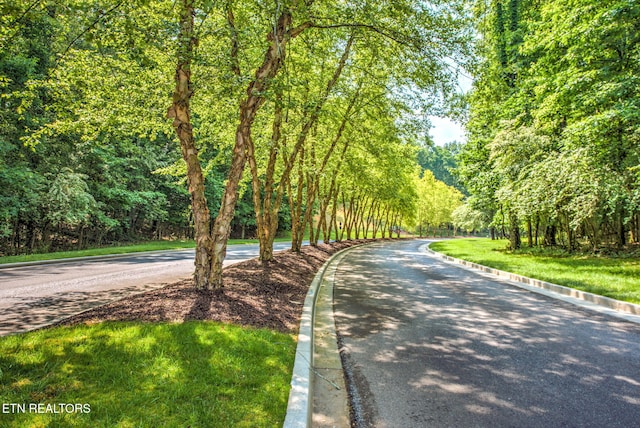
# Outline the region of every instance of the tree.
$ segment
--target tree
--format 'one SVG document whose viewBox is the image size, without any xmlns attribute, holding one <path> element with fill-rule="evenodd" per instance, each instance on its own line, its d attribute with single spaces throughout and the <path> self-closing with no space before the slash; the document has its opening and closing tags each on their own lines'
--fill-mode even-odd
<svg viewBox="0 0 640 428">
<path fill-rule="evenodd" d="M 428 170 L 424 170 L 421 177 L 416 177 L 417 197 L 417 204 L 416 221 L 419 235 L 422 236 L 429 233 L 429 228 L 433 228 L 431 234 L 435 237 L 437 228 L 444 224 L 448 225 L 453 223 L 453 213 L 462 203 L 462 199 L 463 195 L 456 189 L 435 178 L 434 174 Z"/>
<path fill-rule="evenodd" d="M 254 204 L 257 219 L 258 235 L 260 243 L 260 261 L 270 261 L 273 256 L 273 243 L 277 226 L 278 215 L 285 189 L 299 153 L 303 148 L 310 132 L 317 123 L 321 112 L 334 87 L 337 83 L 347 62 L 354 39 L 353 34 L 348 37 L 340 58 L 326 86 L 317 99 L 313 101 L 313 105 L 303 123 L 291 152 L 285 154 L 284 168 L 277 184 L 274 177 L 278 151 L 281 150 L 282 105 L 277 105 L 274 120 L 272 140 L 269 152 L 269 161 L 267 167 L 264 188 L 259 175 L 253 142 L 250 142 L 248 152 L 253 184 Z M 292 249 L 299 252 L 302 239 L 302 233 L 298 233 L 300 227 L 294 222 L 294 231 L 292 238 L 294 242 Z M 310 182 L 308 194 L 313 198 L 316 192 L 317 182 Z M 305 216 L 308 222 L 313 202 L 308 199 Z M 332 145 L 330 151 L 324 156 L 323 165 L 325 165 L 336 145 Z M 281 95 L 278 102 L 282 102 Z M 300 159 L 305 160 L 301 155 Z"/>
<path fill-rule="evenodd" d="M 447 143 L 443 146 L 430 145 L 422 148 L 418 151 L 417 160 L 418 164 L 424 169 L 429 170 L 434 174 L 435 178 L 450 186 L 457 188 L 461 192 L 465 192 L 464 187 L 460 181 L 456 173 L 458 163 L 457 158 L 465 145 L 454 141 Z"/>
<path fill-rule="evenodd" d="M 493 206 L 494 212 L 504 212 L 509 220 L 513 248 L 517 247 L 517 227 L 524 219 L 530 244 L 538 243 L 538 230 L 544 230 L 544 245 L 554 245 L 559 241 L 570 250 L 576 249 L 580 239 L 587 240 L 595 250 L 603 240 L 624 246 L 628 238 L 637 239 L 637 202 L 634 191 L 637 186 L 637 176 L 634 169 L 640 161 L 636 136 L 638 121 L 635 93 L 638 87 L 637 75 L 638 6 L 624 1 L 605 1 L 577 0 L 569 3 L 556 1 L 543 2 L 495 1 L 488 10 L 479 3 L 484 58 L 471 102 L 470 142 L 462 153 L 462 174 L 477 206 Z"/>
</svg>

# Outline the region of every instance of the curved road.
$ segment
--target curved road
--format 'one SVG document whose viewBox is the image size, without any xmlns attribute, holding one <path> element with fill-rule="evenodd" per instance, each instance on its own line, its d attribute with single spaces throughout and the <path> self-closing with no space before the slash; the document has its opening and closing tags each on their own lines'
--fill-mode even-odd
<svg viewBox="0 0 640 428">
<path fill-rule="evenodd" d="M 419 250 L 425 241 L 406 241 L 397 243 L 362 247 L 348 253 L 337 269 L 334 293 L 334 309 L 357 426 L 396 427 L 624 427 L 640 426 L 640 326 L 593 312 L 512 286 L 505 282 L 446 263 Z"/>
<path fill-rule="evenodd" d="M 178 250 L 125 255 L 114 258 L 97 258 L 78 261 L 64 261 L 48 264 L 7 268 L 0 269 L 0 336 L 29 330 L 47 325 L 55 321 L 134 293 L 138 293 L 169 284 L 188 277 L 194 272 L 194 250 Z M 258 256 L 258 244 L 242 244 L 240 245 L 229 245 L 224 266 Z M 291 246 L 287 243 L 275 243 L 274 250 L 282 250 Z"/>
</svg>

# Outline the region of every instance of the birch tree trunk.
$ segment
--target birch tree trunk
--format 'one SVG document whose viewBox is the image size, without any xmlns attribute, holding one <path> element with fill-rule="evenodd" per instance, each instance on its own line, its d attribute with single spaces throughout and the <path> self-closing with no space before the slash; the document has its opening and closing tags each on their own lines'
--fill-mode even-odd
<svg viewBox="0 0 640 428">
<path fill-rule="evenodd" d="M 193 54 L 193 48 L 196 42 L 194 30 L 194 0 L 182 0 L 182 8 L 180 20 L 180 31 L 179 38 L 181 42 L 177 54 L 178 60 L 175 77 L 176 84 L 173 96 L 173 102 L 167 113 L 167 118 L 173 118 L 173 125 L 180 143 L 182 155 L 187 165 L 187 176 L 194 223 L 196 247 L 194 280 L 196 288 L 206 288 L 211 274 L 211 258 L 212 242 L 209 234 L 210 222 L 210 214 L 205 195 L 204 178 L 198 156 L 198 151 L 195 143 L 191 121 L 190 100 L 193 92 L 191 82 L 191 62 Z"/>
<path fill-rule="evenodd" d="M 300 251 L 306 226 L 309 225 L 310 237 L 311 241 L 317 243 L 313 235 L 314 230 L 311 220 L 315 200 L 317 183 L 316 172 L 311 170 L 306 173 L 307 179 L 307 196 L 306 207 L 303 213 L 301 206 L 303 202 L 301 190 L 304 182 L 304 161 L 299 162 L 298 197 L 294 199 L 290 196 L 292 215 L 292 245 L 291 250 L 295 252 Z M 348 39 L 341 57 L 335 70 L 314 109 L 303 125 L 296 142 L 292 155 L 288 163 L 286 171 L 287 179 L 295 159 L 295 155 L 300 152 L 302 160 L 304 149 L 304 145 L 309 133 L 318 120 L 322 109 L 333 89 L 337 83 L 347 62 L 354 40 L 353 33 Z M 335 140 L 323 160 L 321 170 L 325 167 L 338 140 Z M 315 164 L 315 152 L 312 146 L 309 161 L 313 168 Z M 293 215 L 295 213 L 301 213 L 298 215 Z"/>
<path fill-rule="evenodd" d="M 246 97 L 240 105 L 239 114 L 239 123 L 236 129 L 231 165 L 226 186 L 222 197 L 220 210 L 210 231 L 210 215 L 204 194 L 204 179 L 198 157 L 198 152 L 194 141 L 189 102 L 192 94 L 191 81 L 191 62 L 193 55 L 193 48 L 196 43 L 194 25 L 194 0 L 182 0 L 182 8 L 179 39 L 181 43 L 178 50 L 178 63 L 176 71 L 176 86 L 173 98 L 173 103 L 168 112 L 168 117 L 174 119 L 173 125 L 181 145 L 183 157 L 187 165 L 189 188 L 192 198 L 192 206 L 195 230 L 196 251 L 194 280 L 196 288 L 209 289 L 222 287 L 222 265 L 226 254 L 226 250 L 238 194 L 239 185 L 246 161 L 246 151 L 251 143 L 251 128 L 257 113 L 266 100 L 263 95 L 282 66 L 285 56 L 287 42 L 307 28 L 309 23 L 291 30 L 292 17 L 288 10 L 283 11 L 279 16 L 276 24 L 267 37 L 269 44 L 263 61 L 246 91 Z M 233 29 L 233 16 L 229 8 L 227 19 Z"/>
</svg>

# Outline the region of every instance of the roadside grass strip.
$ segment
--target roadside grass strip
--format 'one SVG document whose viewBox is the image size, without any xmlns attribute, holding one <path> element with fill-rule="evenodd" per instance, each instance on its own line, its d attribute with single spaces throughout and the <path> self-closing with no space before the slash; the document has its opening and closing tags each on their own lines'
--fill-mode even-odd
<svg viewBox="0 0 640 428">
<path fill-rule="evenodd" d="M 430 245 L 430 249 L 444 254 L 497 269 L 561 285 L 631 303 L 640 304 L 640 257 L 578 255 L 571 255 L 561 251 L 525 248 L 515 252 L 506 250 L 506 241 L 485 239 L 458 239 L 436 242 Z"/>
<path fill-rule="evenodd" d="M 108 322 L 89 326 L 59 327 L 0 338 L 0 427 L 7 427 L 240 427 L 265 427 L 282 426 L 285 417 L 296 345 L 294 336 L 263 329 L 253 329 L 218 323 L 196 321 L 180 323 L 157 323 Z"/>
<path fill-rule="evenodd" d="M 140 252 L 185 249 L 195 248 L 195 244 L 193 240 L 167 240 L 161 241 L 159 240 L 129 245 L 113 246 L 87 249 L 83 250 L 63 251 L 47 253 L 41 253 L 25 255 L 9 256 L 4 256 L 0 257 L 0 264 L 54 260 L 69 258 L 96 256 L 116 255 Z"/>
<path fill-rule="evenodd" d="M 82 250 L 62 251 L 46 253 L 36 253 L 32 254 L 0 257 L 0 264 L 43 261 L 82 257 L 97 256 L 105 256 L 126 254 L 153 251 L 165 251 L 195 248 L 195 241 L 191 240 L 157 240 L 129 245 L 119 245 L 86 249 Z M 258 244 L 258 239 L 228 239 L 228 245 L 245 244 Z M 287 242 L 291 239 L 283 238 L 276 238 L 275 242 Z"/>
</svg>

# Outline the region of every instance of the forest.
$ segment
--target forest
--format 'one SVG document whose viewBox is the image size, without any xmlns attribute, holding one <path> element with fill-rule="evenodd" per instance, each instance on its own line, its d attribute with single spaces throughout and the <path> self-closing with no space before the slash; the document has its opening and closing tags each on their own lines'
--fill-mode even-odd
<svg viewBox="0 0 640 428">
<path fill-rule="evenodd" d="M 148 239 L 193 238 L 196 243 L 196 285 L 204 289 L 219 286 L 228 237 L 258 237 L 261 261 L 270 261 L 275 236 L 289 230 L 294 252 L 306 236 L 311 241 L 390 235 L 402 228 L 423 237 L 443 226 L 469 231 L 486 230 L 493 237 L 508 237 L 512 250 L 527 245 L 560 246 L 572 251 L 587 244 L 594 252 L 640 241 L 640 4 L 631 0 L 530 0 L 317 2 L 312 0 L 255 1 L 177 0 L 0 0 L 0 255 L 20 254 L 96 246 Z M 429 115 L 451 116 L 464 122 L 468 140 L 435 147 L 429 135 Z M 473 77 L 473 89 L 463 95 L 459 82 L 462 75 Z"/>
<path fill-rule="evenodd" d="M 561 1 L 496 0 L 475 3 L 474 18 L 479 35 L 478 46 L 479 61 L 474 72 L 474 88 L 469 97 L 469 110 L 467 122 L 468 141 L 459 156 L 458 175 L 471 196 L 456 213 L 463 223 L 488 225 L 493 235 L 508 236 L 511 248 L 518 249 L 524 240 L 531 246 L 560 246 L 570 251 L 585 247 L 596 252 L 640 242 L 640 2 L 624 0 L 581 0 Z"/>
</svg>

